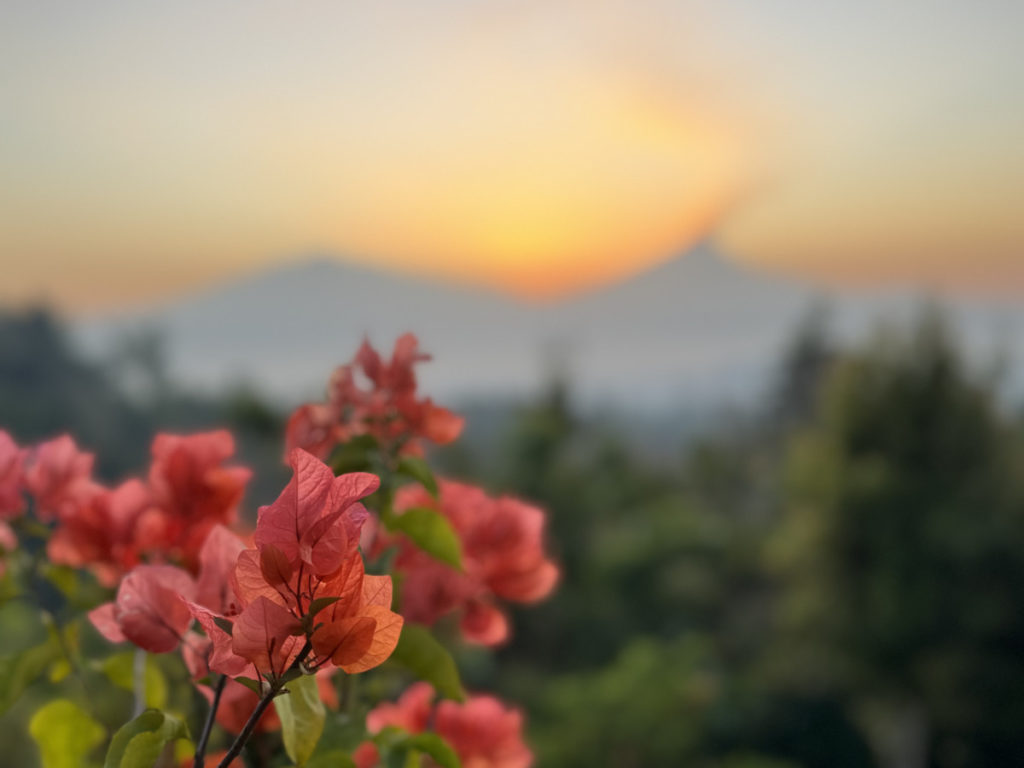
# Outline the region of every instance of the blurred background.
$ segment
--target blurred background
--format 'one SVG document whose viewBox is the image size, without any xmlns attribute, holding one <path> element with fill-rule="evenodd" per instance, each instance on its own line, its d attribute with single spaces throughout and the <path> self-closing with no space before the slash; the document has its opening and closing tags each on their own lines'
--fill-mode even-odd
<svg viewBox="0 0 1024 768">
<path fill-rule="evenodd" d="M 70 430 L 112 480 L 145 467 L 152 432 L 229 425 L 256 474 L 246 509 L 269 502 L 288 476 L 280 461 L 283 422 L 292 407 L 320 396 L 328 374 L 368 336 L 381 349 L 411 329 L 436 359 L 422 368 L 421 389 L 469 419 L 462 441 L 430 456 L 444 472 L 537 501 L 549 509 L 551 542 L 565 573 L 555 598 L 516 614 L 514 642 L 500 652 L 459 651 L 470 688 L 491 689 L 526 709 L 539 766 L 694 766 L 702 768 L 976 768 L 1024 764 L 1024 114 L 1020 3 L 647 1 L 306 3 L 302 4 L 11 2 L 0 9 L 0 424 L 23 443 Z M 26 703 L 0 719 L 1 741 L 23 749 Z M 17 645 L 17 616 L 0 611 L 0 647 Z"/>
</svg>

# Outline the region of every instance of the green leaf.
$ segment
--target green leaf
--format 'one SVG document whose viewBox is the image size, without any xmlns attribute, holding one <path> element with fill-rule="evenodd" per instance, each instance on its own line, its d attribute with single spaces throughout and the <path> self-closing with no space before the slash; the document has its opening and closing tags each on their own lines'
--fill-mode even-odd
<svg viewBox="0 0 1024 768">
<path fill-rule="evenodd" d="M 53 683 L 58 683 L 64 680 L 70 673 L 72 669 L 71 665 L 66 658 L 62 658 L 56 660 L 50 668 L 49 673 L 49 680 Z"/>
<path fill-rule="evenodd" d="M 367 433 L 356 437 L 338 446 L 330 458 L 328 463 L 336 475 L 359 471 L 367 471 L 371 469 L 373 464 L 373 455 L 379 449 L 376 439 Z"/>
<path fill-rule="evenodd" d="M 390 659 L 404 666 L 420 679 L 431 683 L 441 696 L 460 701 L 464 700 L 464 694 L 456 665 L 450 654 L 433 636 L 428 629 L 420 625 L 407 623 L 403 628 L 398 644 Z"/>
<path fill-rule="evenodd" d="M 102 742 L 106 734 L 104 729 L 75 703 L 66 699 L 58 699 L 45 705 L 34 714 L 29 724 L 29 732 L 39 747 L 42 768 L 78 768 L 85 763 L 86 756 Z"/>
<path fill-rule="evenodd" d="M 229 636 L 233 634 L 233 623 L 229 620 L 220 616 L 214 616 L 213 620 L 216 625 Z"/>
<path fill-rule="evenodd" d="M 393 531 L 401 531 L 423 550 L 436 559 L 457 569 L 462 570 L 461 542 L 447 518 L 436 510 L 425 507 L 415 507 L 391 518 L 389 528 Z"/>
<path fill-rule="evenodd" d="M 101 668 L 103 672 L 114 685 L 129 691 L 134 691 L 135 684 L 134 675 L 134 665 L 135 651 L 131 650 L 112 655 L 102 662 Z M 166 679 L 152 655 L 147 654 L 145 669 L 145 678 L 146 706 L 152 708 L 159 709 L 165 706 L 167 701 L 168 689 Z"/>
<path fill-rule="evenodd" d="M 305 768 L 355 768 L 355 763 L 350 755 L 340 750 L 335 750 L 319 755 L 308 762 Z"/>
<path fill-rule="evenodd" d="M 282 725 L 282 732 L 285 748 L 288 755 L 297 766 L 304 766 L 312 755 L 323 731 L 326 715 L 325 708 L 320 698 L 318 686 L 315 676 L 305 675 L 289 683 L 287 687 L 288 693 L 275 699 L 274 704 Z"/>
<path fill-rule="evenodd" d="M 461 763 L 457 755 L 450 745 L 441 737 L 435 733 L 426 732 L 412 735 L 400 742 L 395 748 L 413 750 L 427 755 L 441 768 L 461 768 Z"/>
<path fill-rule="evenodd" d="M 370 735 L 370 740 L 377 746 L 380 751 L 387 751 L 391 749 L 408 735 L 403 729 L 388 724 L 375 733 Z"/>
<path fill-rule="evenodd" d="M 235 681 L 245 686 L 261 697 L 263 694 L 261 686 L 258 681 L 248 677 L 242 676 L 234 678 Z"/>
<path fill-rule="evenodd" d="M 425 488 L 433 497 L 437 498 L 439 493 L 437 483 L 432 471 L 428 465 L 423 459 L 413 456 L 404 456 L 399 461 L 396 468 L 397 473 L 417 482 Z"/>
<path fill-rule="evenodd" d="M 291 668 L 283 672 L 280 676 L 276 678 L 279 683 L 283 685 L 302 677 L 304 673 L 301 668 Z"/>
<path fill-rule="evenodd" d="M 52 637 L 47 642 L 15 654 L 0 658 L 0 715 L 12 706 L 30 684 L 40 678 L 48 666 L 61 656 L 60 649 Z"/>
<path fill-rule="evenodd" d="M 398 748 L 388 753 L 386 760 L 386 768 L 422 768 L 422 754 L 414 750 Z"/>
<path fill-rule="evenodd" d="M 322 597 L 314 599 L 310 604 L 307 615 L 315 617 L 320 611 L 341 599 L 338 595 L 331 597 Z"/>
<path fill-rule="evenodd" d="M 45 567 L 44 574 L 46 579 L 61 592 L 64 596 L 70 600 L 76 596 L 78 589 L 78 576 L 76 570 L 68 566 L 50 564 Z"/>
<path fill-rule="evenodd" d="M 148 709 L 117 731 L 112 739 L 103 768 L 152 768 L 161 755 L 166 745 L 180 739 L 189 738 L 188 728 L 182 720 L 155 709 Z"/>
</svg>

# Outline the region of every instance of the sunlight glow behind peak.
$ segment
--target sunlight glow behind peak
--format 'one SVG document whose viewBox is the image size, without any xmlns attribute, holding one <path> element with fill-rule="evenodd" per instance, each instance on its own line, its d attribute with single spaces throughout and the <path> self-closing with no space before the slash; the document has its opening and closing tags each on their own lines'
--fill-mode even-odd
<svg viewBox="0 0 1024 768">
<path fill-rule="evenodd" d="M 554 4 L 397 2 L 355 7 L 312 1 L 299 9 L 257 4 L 245 8 L 187 0 L 167 7 L 108 0 L 93 5 L 10 4 L 0 11 L 0 66 L 11 75 L 3 84 L 4 140 L 0 145 L 0 251 L 6 260 L 0 303 L 45 295 L 69 309 L 135 303 L 247 271 L 315 245 L 367 263 L 483 283 L 532 297 L 550 297 L 620 279 L 711 235 L 745 260 L 844 281 L 902 279 L 908 272 L 940 281 L 1005 286 L 1022 251 L 1018 193 L 1024 181 L 1024 110 L 1014 88 L 1023 70 L 1013 30 L 1024 22 L 1020 9 L 988 14 L 912 0 L 892 15 L 881 2 L 817 4 L 794 0 L 764 6 L 734 1 L 603 0 Z"/>
</svg>

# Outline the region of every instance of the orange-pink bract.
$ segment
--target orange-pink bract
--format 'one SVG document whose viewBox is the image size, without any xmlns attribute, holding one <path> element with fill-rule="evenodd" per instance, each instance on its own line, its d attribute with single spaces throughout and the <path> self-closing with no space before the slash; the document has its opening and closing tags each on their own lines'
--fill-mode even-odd
<svg viewBox="0 0 1024 768">
<path fill-rule="evenodd" d="M 411 733 L 424 732 L 433 717 L 433 729 L 450 744 L 457 754 L 464 768 L 529 768 L 534 758 L 522 739 L 523 717 L 518 710 L 506 706 L 495 697 L 485 695 L 471 696 L 464 704 L 446 700 L 432 707 L 434 692 L 429 684 L 420 682 L 410 686 L 394 704 L 382 704 L 367 714 L 367 728 L 373 734 L 388 726 L 394 726 Z M 375 747 L 367 741 L 357 749 L 354 759 L 359 768 L 373 768 L 379 764 L 379 754 Z"/>
<path fill-rule="evenodd" d="M 192 622 L 192 616 L 185 601 L 194 597 L 195 582 L 188 573 L 176 567 L 167 565 L 142 565 L 137 567 L 122 580 L 114 602 L 102 605 L 89 613 L 89 617 L 95 627 L 111 642 L 129 641 L 146 650 L 156 653 L 166 653 L 176 648 Z"/>
<path fill-rule="evenodd" d="M 289 450 L 300 447 L 324 460 L 338 443 L 359 435 L 371 434 L 386 451 L 419 452 L 419 439 L 445 445 L 457 438 L 463 426 L 463 419 L 450 411 L 434 404 L 431 399 L 418 397 L 414 365 L 431 358 L 419 351 L 416 337 L 408 332 L 396 341 L 390 361 L 385 362 L 368 341 L 364 341 L 352 362 L 336 369 L 328 385 L 326 402 L 303 405 L 294 411 L 286 428 L 286 444 Z M 362 386 L 357 376 L 366 382 Z"/>
<path fill-rule="evenodd" d="M 366 725 L 369 732 L 376 733 L 388 726 L 395 726 L 409 733 L 418 733 L 427 730 L 433 709 L 434 690 L 430 684 L 418 681 L 406 689 L 395 703 L 385 702 L 377 706 L 367 714 Z"/>
<path fill-rule="evenodd" d="M 508 708 L 494 696 L 481 695 L 472 697 L 463 704 L 443 700 L 437 707 L 435 730 L 450 743 L 459 755 L 463 768 L 526 768 L 532 764 L 532 754 L 522 739 L 523 715 L 517 710 Z"/>
<path fill-rule="evenodd" d="M 250 472 L 246 468 L 221 466 L 235 451 L 230 433 L 218 431 L 185 436 L 158 434 L 152 444 L 153 462 L 146 482 L 132 478 L 111 489 L 92 479 L 93 455 L 79 450 L 71 436 L 62 435 L 27 451 L 19 449 L 6 433 L 0 432 L 0 519 L 11 518 L 24 510 L 22 490 L 27 490 L 35 502 L 35 512 L 42 522 L 57 522 L 46 549 L 53 562 L 91 569 L 103 584 L 113 586 L 120 576 L 142 561 L 176 563 L 195 573 L 199 548 L 214 525 L 233 521 Z"/>
<path fill-rule="evenodd" d="M 137 531 L 138 547 L 143 551 L 154 551 L 169 559 L 181 562 L 192 571 L 197 567 L 198 552 L 209 531 L 217 524 L 231 525 L 235 521 L 238 508 L 251 473 L 246 467 L 223 465 L 235 453 L 234 441 L 229 431 L 217 431 L 188 435 L 158 434 L 152 444 L 152 463 L 147 477 L 154 504 L 139 519 Z"/>
<path fill-rule="evenodd" d="M 93 454 L 80 451 L 72 438 L 66 434 L 38 445 L 32 452 L 25 475 L 25 484 L 36 501 L 36 515 L 43 521 L 51 520 L 74 508 L 80 500 L 81 494 L 91 492 L 91 476 L 94 460 Z"/>
<path fill-rule="evenodd" d="M 230 577 L 232 596 L 217 606 L 190 604 L 191 611 L 207 633 L 209 669 L 233 676 L 250 666 L 258 676 L 278 678 L 297 657 L 308 640 L 306 664 L 310 668 L 332 664 L 354 674 L 381 664 L 396 646 L 403 619 L 391 611 L 391 577 L 365 575 L 358 546 L 361 529 L 369 514 L 358 500 L 376 491 L 380 480 L 366 472 L 335 476 L 325 464 L 299 448 L 288 457 L 295 474 L 274 503 L 260 509 L 252 547 L 238 552 Z M 234 622 L 229 634 L 218 620 L 230 615 Z"/>
<path fill-rule="evenodd" d="M 269 558 L 284 556 L 278 564 L 283 570 L 281 575 L 286 581 L 300 568 L 308 569 L 308 575 L 324 577 L 336 572 L 347 556 L 356 551 L 362 526 L 368 515 L 364 507 L 357 501 L 379 488 L 379 479 L 370 473 L 352 473 L 335 477 L 329 467 L 304 450 L 294 450 L 288 459 L 294 471 L 291 481 L 274 503 L 260 509 L 254 539 L 262 564 Z"/>
<path fill-rule="evenodd" d="M 0 519 L 0 577 L 3 577 L 7 570 L 7 565 L 5 555 L 13 550 L 17 547 L 18 543 L 17 537 L 12 528 L 4 521 Z"/>
<path fill-rule="evenodd" d="M 209 639 L 188 631 L 193 619 L 192 603 L 196 600 L 211 616 L 213 611 L 230 614 L 234 612 L 233 595 L 227 587 L 227 575 L 244 545 L 237 536 L 221 526 L 214 526 L 199 552 L 200 572 L 197 580 L 182 569 L 168 565 L 138 565 L 121 582 L 115 600 L 96 609 L 89 614 L 91 621 L 103 635 L 113 642 L 129 641 L 152 652 L 166 652 L 175 649 L 181 640 L 186 640 L 184 648 L 186 661 L 191 671 L 200 665 L 204 668 L 195 676 L 205 675 L 209 670 L 206 657 L 210 651 Z M 214 625 L 213 630 L 222 631 Z"/>
<path fill-rule="evenodd" d="M 20 448 L 6 431 L 0 430 L 0 520 L 10 519 L 20 514 L 24 509 L 23 491 L 25 482 L 24 477 L 23 466 L 26 452 Z"/>
<path fill-rule="evenodd" d="M 56 563 L 78 567 L 89 566 L 103 585 L 114 586 L 121 575 L 140 562 L 135 537 L 136 524 L 139 517 L 151 504 L 151 497 L 143 482 L 132 478 L 112 490 L 95 483 L 82 483 L 73 502 L 69 499 L 63 505 L 59 523 L 47 544 L 47 555 Z"/>
<path fill-rule="evenodd" d="M 415 507 L 431 507 L 441 512 L 449 521 L 461 540 L 463 568 L 461 572 L 434 559 L 404 538 L 399 539 L 395 568 L 403 574 L 402 613 L 409 621 L 431 624 L 444 615 L 461 609 L 460 629 L 467 640 L 486 645 L 496 645 L 507 639 L 509 631 L 507 618 L 495 604 L 495 599 L 526 603 L 538 601 L 550 593 L 558 580 L 558 567 L 546 556 L 544 548 L 544 513 L 538 508 L 510 496 L 492 497 L 476 487 L 443 479 L 438 502 L 419 486 L 404 486 L 397 494 L 395 505 L 397 513 Z M 385 546 L 390 542 L 383 538 L 377 546 Z"/>
</svg>

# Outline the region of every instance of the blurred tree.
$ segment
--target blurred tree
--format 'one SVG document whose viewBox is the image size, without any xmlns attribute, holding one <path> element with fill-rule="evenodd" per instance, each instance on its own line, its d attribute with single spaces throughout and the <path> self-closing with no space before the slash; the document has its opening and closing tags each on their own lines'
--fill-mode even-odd
<svg viewBox="0 0 1024 768">
<path fill-rule="evenodd" d="M 166 359 L 167 344 L 165 335 L 153 328 L 143 328 L 120 338 L 113 350 L 108 365 L 114 379 L 118 382 L 122 389 L 133 394 L 139 400 L 145 402 L 156 402 L 171 395 L 171 381 Z"/>
<path fill-rule="evenodd" d="M 839 353 L 831 337 L 831 311 L 829 305 L 823 302 L 814 303 L 799 324 L 791 342 L 784 353 L 775 389 L 770 398 L 768 406 L 770 422 L 777 428 L 787 430 L 805 423 L 813 413 L 823 380 Z"/>
<path fill-rule="evenodd" d="M 100 472 L 109 477 L 140 466 L 147 454 L 150 426 L 147 417 L 122 397 L 101 369 L 82 361 L 69 345 L 63 330 L 53 315 L 43 309 L 18 313 L 0 313 L 0 424 L 14 433 L 17 439 L 27 442 L 49 437 L 64 431 L 71 431 L 84 447 L 99 451 Z"/>
<path fill-rule="evenodd" d="M 811 426 L 791 443 L 785 520 L 771 544 L 770 558 L 781 577 L 780 628 L 775 664 L 794 684 L 811 693 L 834 692 L 847 697 L 886 768 L 1016 766 L 1024 752 L 1024 499 L 1021 446 L 988 386 L 973 379 L 958 356 L 947 327 L 936 311 L 928 310 L 909 331 L 890 330 L 840 363 L 828 380 Z"/>
<path fill-rule="evenodd" d="M 105 367 L 85 359 L 73 347 L 59 319 L 44 308 L 22 312 L 0 312 L 0 427 L 9 430 L 21 443 L 30 443 L 66 432 L 72 433 L 83 449 L 97 453 L 99 476 L 111 481 L 144 469 L 149 461 L 149 447 L 153 434 L 162 428 L 181 433 L 228 426 L 238 437 L 240 460 L 258 470 L 250 494 L 251 500 L 267 502 L 288 477 L 281 459 L 282 415 L 250 389 L 240 388 L 218 397 L 197 397 L 175 388 L 163 361 L 164 348 L 157 333 L 139 333 L 115 354 L 116 364 Z M 130 372 L 136 381 L 132 398 L 125 396 L 121 374 Z"/>
<path fill-rule="evenodd" d="M 593 673 L 565 675 L 549 682 L 533 719 L 535 740 L 546 765 L 572 768 L 597 765 L 635 768 L 683 765 L 698 768 L 796 768 L 803 765 L 836 768 L 866 768 L 872 764 L 867 745 L 851 727 L 840 710 L 828 702 L 766 696 L 756 680 L 740 673 L 719 655 L 711 638 L 686 632 L 669 641 L 634 637 L 612 663 Z"/>
</svg>

